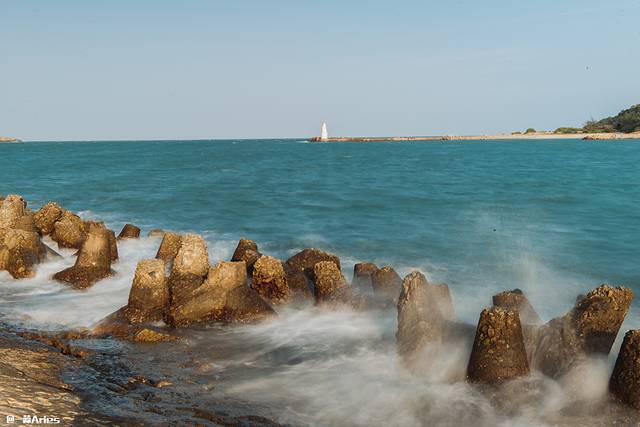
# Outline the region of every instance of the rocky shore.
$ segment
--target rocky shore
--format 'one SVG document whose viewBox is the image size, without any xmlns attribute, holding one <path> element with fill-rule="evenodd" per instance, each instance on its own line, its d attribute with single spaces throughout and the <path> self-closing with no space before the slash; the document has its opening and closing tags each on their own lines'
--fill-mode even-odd
<svg viewBox="0 0 640 427">
<path fill-rule="evenodd" d="M 219 426 L 217 425 L 256 427 L 281 425 L 270 418 L 254 414 L 251 409 L 229 400 L 213 399 L 206 405 L 190 402 L 188 397 L 175 390 L 175 385 L 152 370 L 144 375 L 133 370 L 129 361 L 117 353 L 111 352 L 86 350 L 89 340 L 88 336 L 75 332 L 55 334 L 17 330 L 8 325 L 0 324 L 0 414 L 3 424 L 8 417 L 14 417 L 16 425 L 49 424 L 88 426 L 108 426 L 112 425 L 135 426 L 160 425 Z"/>
<path fill-rule="evenodd" d="M 77 420 L 83 419 L 89 424 L 105 424 L 113 420 L 91 413 L 83 407 L 83 396 L 61 378 L 65 370 L 80 371 L 78 364 L 84 363 L 70 354 L 33 339 L 23 338 L 11 332 L 5 324 L 0 330 L 0 413 L 4 423 L 7 416 L 14 417 L 19 424 L 25 417 L 45 418 L 53 423 L 68 425 Z"/>
<path fill-rule="evenodd" d="M 64 421 L 75 422 L 146 424 L 151 420 L 187 420 L 194 425 L 203 421 L 212 425 L 278 425 L 273 419 L 259 415 L 231 414 L 192 405 L 166 407 L 140 421 L 134 411 L 124 411 L 111 420 L 89 403 L 103 392 L 135 407 L 135 402 L 159 399 L 163 389 L 173 387 L 164 377 L 149 378 L 120 365 L 119 359 L 89 349 L 85 344 L 112 339 L 129 345 L 163 346 L 167 351 L 183 340 L 184 332 L 200 326 L 267 323 L 275 319 L 286 309 L 352 310 L 359 313 L 392 310 L 397 313 L 396 350 L 407 372 L 428 382 L 430 368 L 446 357 L 452 346 L 465 350 L 466 369 L 441 377 L 439 381 L 468 383 L 493 396 L 504 392 L 513 381 L 539 376 L 560 379 L 587 358 L 608 356 L 634 297 L 629 288 L 604 284 L 577 298 L 571 311 L 544 323 L 522 290 L 506 290 L 487 299 L 493 303 L 480 312 L 477 326 L 459 321 L 447 284 L 431 283 L 424 274 L 416 270 L 402 278 L 393 267 L 364 263 L 355 264 L 351 284 L 345 276 L 338 256 L 316 248 L 307 248 L 283 261 L 262 251 L 256 242 L 242 237 L 230 259 L 211 262 L 206 241 L 199 235 L 152 230 L 153 235 L 162 237 L 155 258 L 140 260 L 133 276 L 127 304 L 88 329 L 51 333 L 24 330 L 4 324 L 0 328 L 0 413 L 17 415 L 54 413 Z M 61 256 L 56 252 L 65 248 L 75 250 L 75 264 L 52 275 L 51 279 L 81 293 L 118 272 L 119 254 L 118 245 L 127 240 L 140 239 L 141 229 L 129 223 L 117 235 L 102 222 L 88 221 L 52 201 L 34 212 L 20 195 L 0 196 L 0 268 L 17 280 L 33 277 L 42 262 Z M 636 420 L 640 394 L 639 331 L 627 331 L 610 382 L 610 401 L 622 409 L 624 420 Z M 58 246 L 46 246 L 45 235 Z"/>
</svg>

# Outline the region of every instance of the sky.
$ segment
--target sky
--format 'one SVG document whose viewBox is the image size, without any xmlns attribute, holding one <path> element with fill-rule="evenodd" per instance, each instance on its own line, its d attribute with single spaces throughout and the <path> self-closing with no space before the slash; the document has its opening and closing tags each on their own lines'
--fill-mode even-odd
<svg viewBox="0 0 640 427">
<path fill-rule="evenodd" d="M 640 101 L 640 0 L 419 1 L 293 0 L 126 1 L 0 0 L 0 135 L 30 140 L 195 139 L 308 137 L 319 134 L 321 121 L 327 121 L 330 135 L 360 136 L 488 134 L 528 129 L 554 129 L 560 126 L 580 126 L 588 119 L 612 115 Z"/>
</svg>

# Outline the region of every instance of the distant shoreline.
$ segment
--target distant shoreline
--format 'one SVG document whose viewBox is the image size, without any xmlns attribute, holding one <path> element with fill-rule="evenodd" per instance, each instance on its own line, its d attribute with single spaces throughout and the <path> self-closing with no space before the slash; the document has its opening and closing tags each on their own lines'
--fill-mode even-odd
<svg viewBox="0 0 640 427">
<path fill-rule="evenodd" d="M 400 136 L 392 137 L 331 137 L 323 140 L 319 137 L 310 138 L 309 141 L 314 142 L 375 142 L 428 141 L 485 140 L 535 140 L 546 139 L 569 140 L 619 140 L 640 139 L 640 132 L 628 133 L 565 133 L 567 134 L 548 132 L 534 132 L 530 133 L 499 134 L 491 135 L 481 135 L 459 136 L 450 135 L 438 136 L 410 136 L 404 137 Z"/>
<path fill-rule="evenodd" d="M 323 141 L 320 137 L 304 138 L 289 137 L 283 138 L 239 138 L 231 139 L 227 138 L 217 139 L 208 138 L 198 139 L 175 140 L 167 139 L 93 140 L 39 140 L 30 142 L 160 142 L 191 141 L 237 141 L 263 139 L 268 140 L 303 140 L 316 143 L 317 142 L 327 143 L 336 142 L 388 142 L 453 141 L 513 140 L 636 140 L 640 140 L 640 132 L 628 133 L 571 133 L 534 132 L 530 133 L 495 134 L 491 135 L 453 135 L 431 136 L 401 136 L 379 137 L 330 137 Z M 16 138 L 0 137 L 0 144 L 23 143 L 24 141 Z"/>
<path fill-rule="evenodd" d="M 18 143 L 22 142 L 22 141 L 16 138 L 6 137 L 0 137 L 0 143 Z"/>
</svg>

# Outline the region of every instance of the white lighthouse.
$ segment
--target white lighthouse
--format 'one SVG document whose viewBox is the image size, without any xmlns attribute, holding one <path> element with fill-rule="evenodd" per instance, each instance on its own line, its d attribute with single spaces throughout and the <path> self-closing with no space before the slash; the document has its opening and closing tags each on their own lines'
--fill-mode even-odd
<svg viewBox="0 0 640 427">
<path fill-rule="evenodd" d="M 320 139 L 322 141 L 327 141 L 328 139 L 328 133 L 327 129 L 326 122 L 322 122 L 321 128 Z"/>
</svg>

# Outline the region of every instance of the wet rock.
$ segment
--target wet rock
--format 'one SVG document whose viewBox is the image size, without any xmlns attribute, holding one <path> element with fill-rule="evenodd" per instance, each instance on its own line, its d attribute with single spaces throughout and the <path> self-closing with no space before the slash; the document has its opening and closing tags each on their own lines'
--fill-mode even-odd
<svg viewBox="0 0 640 427">
<path fill-rule="evenodd" d="M 372 278 L 373 273 L 377 271 L 378 267 L 372 263 L 358 263 L 354 265 L 354 273 L 352 283 L 352 288 L 358 288 L 362 290 L 366 290 L 373 289 Z"/>
<path fill-rule="evenodd" d="M 541 324 L 542 320 L 532 306 L 526 297 L 520 289 L 515 289 L 511 291 L 505 291 L 498 294 L 494 295 L 492 299 L 494 307 L 500 307 L 506 310 L 513 311 L 518 311 L 521 323 L 522 324 Z"/>
<path fill-rule="evenodd" d="M 181 244 L 173 263 L 169 280 L 169 286 L 171 298 L 171 305 L 176 306 L 188 300 L 192 296 L 192 292 L 202 285 L 209 270 L 209 263 L 207 247 L 205 241 L 201 236 L 194 234 L 187 234 L 181 238 Z"/>
<path fill-rule="evenodd" d="M 83 413 L 81 398 L 73 392 L 73 387 L 63 381 L 63 371 L 69 371 L 68 358 L 57 350 L 36 341 L 31 341 L 3 332 L 0 336 L 0 397 L 0 406 L 3 410 L 2 423 L 5 424 L 5 414 L 16 414 L 16 426 L 21 424 L 22 414 L 49 414 L 52 410 L 60 419 L 60 425 L 70 425 L 74 423 L 74 414 Z"/>
<path fill-rule="evenodd" d="M 15 224 L 18 219 L 26 214 L 26 203 L 22 197 L 18 195 L 7 195 L 0 205 L 0 229 L 9 228 L 14 228 Z"/>
<path fill-rule="evenodd" d="M 178 338 L 172 335 L 155 331 L 151 329 L 145 328 L 140 330 L 133 335 L 133 340 L 138 342 L 147 343 L 165 342 L 178 340 Z"/>
<path fill-rule="evenodd" d="M 310 286 L 312 283 L 314 266 L 319 262 L 324 261 L 331 261 L 335 263 L 338 268 L 340 268 L 340 261 L 338 257 L 332 254 L 313 248 L 307 248 L 289 258 L 285 263 L 284 266 L 289 286 L 295 299 L 302 300 L 310 299 L 313 295 Z"/>
<path fill-rule="evenodd" d="M 89 232 L 85 241 L 82 245 L 75 264 L 71 267 L 56 273 L 53 277 L 55 280 L 69 284 L 77 289 L 84 289 L 105 278 L 114 274 L 111 268 L 111 248 L 108 230 L 96 227 Z"/>
<path fill-rule="evenodd" d="M 259 294 L 252 289 L 245 286 L 232 289 L 226 295 L 224 307 L 218 311 L 214 311 L 213 320 L 230 323 L 234 322 L 238 323 L 253 323 L 263 321 L 276 316 L 277 315 L 273 308 L 259 296 Z"/>
<path fill-rule="evenodd" d="M 613 287 L 609 285 L 603 285 L 588 293 L 586 297 L 579 301 L 572 314 L 572 319 L 579 337 L 583 340 L 585 352 L 590 353 L 610 354 L 609 353 L 628 310 L 633 299 L 633 293 L 630 289 L 622 287 Z"/>
<path fill-rule="evenodd" d="M 36 340 L 42 342 L 46 339 L 53 339 L 66 341 L 71 340 L 78 340 L 85 339 L 90 337 L 90 330 L 83 328 L 75 329 L 67 330 L 56 332 L 24 331 L 16 332 L 18 335 L 31 340 Z"/>
<path fill-rule="evenodd" d="M 141 229 L 136 226 L 131 224 L 125 224 L 123 228 L 118 236 L 118 239 L 127 239 L 129 238 L 134 239 L 138 239 L 140 236 Z"/>
<path fill-rule="evenodd" d="M 39 236 L 36 232 L 32 232 L 15 229 L 0 229 L 0 270 L 7 270 L 14 278 L 19 279 L 31 277 L 35 276 L 35 265 L 43 261 L 47 257 L 46 248 L 41 242 Z"/>
<path fill-rule="evenodd" d="M 161 229 L 156 228 L 151 230 L 150 230 L 148 234 L 148 237 L 164 237 L 165 233 L 166 233 L 165 231 Z"/>
<path fill-rule="evenodd" d="M 350 289 L 348 284 L 337 265 L 332 261 L 322 261 L 315 264 L 313 271 L 314 293 L 316 304 L 339 303 L 347 302 L 350 296 Z"/>
<path fill-rule="evenodd" d="M 264 319 L 275 314 L 272 308 L 252 289 L 247 286 L 247 280 L 246 265 L 242 262 L 221 262 L 209 270 L 206 280 L 198 287 L 183 295 L 180 301 L 176 302 L 172 299 L 167 323 L 175 327 L 186 326 L 190 324 L 211 321 L 234 322 L 250 322 Z"/>
<path fill-rule="evenodd" d="M 77 358 L 85 358 L 91 355 L 91 352 L 85 349 L 68 344 L 59 339 L 53 338 L 47 339 L 41 339 L 40 341 L 50 346 L 55 348 L 60 351 L 63 355 L 71 356 Z"/>
<path fill-rule="evenodd" d="M 553 319 L 532 333 L 529 341 L 531 366 L 552 377 L 558 377 L 566 372 L 587 354 L 597 354 L 608 355 L 633 298 L 633 293 L 630 289 L 622 287 L 613 287 L 609 285 L 602 285 L 588 293 L 585 297 L 579 300 L 574 308 L 564 316 Z"/>
<path fill-rule="evenodd" d="M 640 330 L 631 330 L 626 333 L 611 376 L 609 384 L 609 389 L 616 399 L 636 409 L 640 410 Z"/>
<path fill-rule="evenodd" d="M 529 367 L 518 312 L 509 311 L 499 308 L 484 309 L 481 314 L 467 370 L 468 379 L 473 382 L 493 383 L 528 375 Z"/>
<path fill-rule="evenodd" d="M 107 316 L 95 324 L 91 329 L 91 336 L 101 338 L 108 336 L 112 336 L 124 339 L 131 339 L 137 331 L 141 330 L 141 326 L 135 324 L 131 324 L 125 314 L 125 306 Z"/>
<path fill-rule="evenodd" d="M 109 234 L 109 240 L 111 261 L 113 262 L 118 260 L 119 256 L 118 254 L 117 241 L 114 230 L 107 229 L 106 225 L 102 222 L 88 221 L 84 223 L 85 232 L 91 232 L 91 230 L 95 228 L 107 230 Z"/>
<path fill-rule="evenodd" d="M 286 275 L 281 261 L 271 256 L 261 256 L 255 263 L 253 269 L 251 287 L 261 296 L 272 304 L 280 304 L 288 302 L 291 294 L 287 281 Z"/>
<path fill-rule="evenodd" d="M 167 312 L 169 304 L 169 290 L 167 281 L 165 277 L 165 265 L 164 261 L 157 259 L 151 260 L 143 260 L 138 263 L 129 295 L 128 303 L 124 310 L 124 314 L 131 323 L 141 323 L 162 320 Z"/>
<path fill-rule="evenodd" d="M 208 249 L 206 243 L 202 237 L 202 236 L 195 234 L 187 234 L 181 237 L 181 244 L 175 259 L 173 267 L 174 270 L 184 273 L 191 273 L 197 275 L 206 275 L 209 269 Z"/>
<path fill-rule="evenodd" d="M 232 261 L 236 262 L 243 261 L 243 253 L 249 250 L 253 251 L 258 252 L 258 247 L 256 242 L 252 240 L 245 238 L 241 238 L 238 243 L 236 248 L 232 256 Z"/>
<path fill-rule="evenodd" d="M 82 246 L 77 258 L 76 265 L 86 267 L 92 267 L 109 270 L 111 265 L 111 252 L 110 235 L 109 230 L 102 228 L 97 228 L 91 230 L 88 234 L 86 239 Z"/>
<path fill-rule="evenodd" d="M 117 241 L 114 230 L 108 229 L 107 230 L 109 234 L 110 252 L 111 261 L 114 262 L 118 260 L 119 256 L 117 244 Z"/>
<path fill-rule="evenodd" d="M 90 337 L 103 338 L 109 336 L 131 341 L 147 343 L 161 342 L 178 340 L 179 337 L 167 333 L 156 327 L 142 324 L 131 323 L 128 319 L 125 312 L 126 308 L 125 306 L 100 321 L 94 326 L 90 332 Z"/>
<path fill-rule="evenodd" d="M 62 217 L 63 209 L 59 205 L 54 202 L 49 202 L 38 210 L 34 215 L 34 219 L 36 227 L 40 235 L 50 235 L 54 230 L 54 224 Z"/>
<path fill-rule="evenodd" d="M 80 217 L 68 211 L 64 211 L 59 220 L 54 223 L 54 229 L 50 237 L 62 248 L 69 248 L 80 249 L 87 236 L 86 233 L 85 225 Z"/>
<path fill-rule="evenodd" d="M 403 281 L 393 268 L 389 266 L 385 266 L 373 272 L 371 278 L 374 295 L 381 300 L 392 304 L 396 304 L 403 285 Z"/>
<path fill-rule="evenodd" d="M 241 238 L 232 256 L 231 261 L 236 262 L 244 261 L 247 267 L 248 274 L 252 274 L 253 267 L 256 261 L 262 256 L 255 241 L 244 238 Z"/>
<path fill-rule="evenodd" d="M 341 266 L 340 261 L 337 256 L 315 248 L 307 248 L 289 258 L 285 263 L 288 268 L 302 271 L 310 277 L 311 277 L 314 266 L 319 262 L 324 261 L 332 261 L 340 270 Z"/>
<path fill-rule="evenodd" d="M 219 426 L 242 427 L 284 427 L 284 425 L 277 423 L 271 419 L 256 415 L 244 416 L 233 416 L 224 411 L 220 411 L 215 409 L 209 408 L 206 410 L 195 407 L 191 409 L 196 418 L 208 421 L 212 425 Z"/>
<path fill-rule="evenodd" d="M 430 298 L 433 298 L 438 309 L 445 320 L 452 322 L 457 320 L 457 318 L 448 286 L 447 284 L 437 284 L 429 283 L 427 289 Z"/>
<path fill-rule="evenodd" d="M 166 264 L 172 264 L 179 250 L 181 245 L 182 239 L 181 235 L 175 233 L 167 232 L 163 237 L 163 238 L 155 258 L 163 260 Z"/>
<path fill-rule="evenodd" d="M 27 213 L 17 219 L 13 228 L 29 232 L 39 232 L 35 224 L 34 213 Z"/>
<path fill-rule="evenodd" d="M 399 353 L 410 366 L 418 364 L 424 348 L 430 346 L 437 346 L 442 340 L 445 321 L 434 299 L 429 297 L 429 285 L 426 278 L 422 273 L 414 271 L 404 278 L 400 295 L 397 306 L 398 312 L 398 328 L 396 334 Z"/>
<path fill-rule="evenodd" d="M 299 302 L 303 302 L 312 299 L 313 294 L 310 288 L 309 282 L 310 282 L 306 275 L 302 271 L 294 270 L 287 268 L 285 263 L 285 271 L 288 285 L 292 295 L 292 300 Z"/>
</svg>

